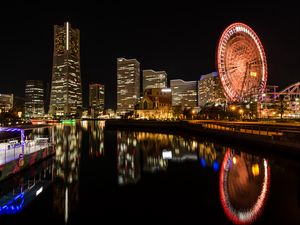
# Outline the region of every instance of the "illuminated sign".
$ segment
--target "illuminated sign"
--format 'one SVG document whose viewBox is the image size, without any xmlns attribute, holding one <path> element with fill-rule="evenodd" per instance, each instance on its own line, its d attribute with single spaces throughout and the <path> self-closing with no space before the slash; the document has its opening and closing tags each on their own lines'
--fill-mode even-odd
<svg viewBox="0 0 300 225">
<path fill-rule="evenodd" d="M 161 90 L 162 92 L 166 92 L 170 93 L 171 92 L 171 88 L 166 88 Z"/>
<path fill-rule="evenodd" d="M 163 151 L 162 154 L 163 159 L 172 159 L 172 151 Z"/>
</svg>

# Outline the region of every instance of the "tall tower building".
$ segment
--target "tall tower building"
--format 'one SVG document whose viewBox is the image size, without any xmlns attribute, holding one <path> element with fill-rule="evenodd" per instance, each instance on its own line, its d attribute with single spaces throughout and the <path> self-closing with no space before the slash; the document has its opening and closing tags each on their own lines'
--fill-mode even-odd
<svg viewBox="0 0 300 225">
<path fill-rule="evenodd" d="M 167 73 L 164 71 L 145 70 L 143 70 L 143 95 L 146 89 L 159 88 L 166 88 L 167 86 Z"/>
<path fill-rule="evenodd" d="M 117 111 L 119 114 L 123 114 L 130 111 L 133 111 L 136 104 L 140 96 L 140 64 L 136 59 L 132 59 L 118 58 L 117 61 Z"/>
<path fill-rule="evenodd" d="M 170 85 L 172 92 L 172 106 L 180 106 L 183 108 L 197 107 L 197 97 L 198 93 L 197 88 L 197 81 L 186 81 L 179 79 L 173 79 L 175 80 L 170 80 Z"/>
<path fill-rule="evenodd" d="M 49 111 L 50 114 L 60 116 L 68 116 L 75 115 L 78 107 L 82 107 L 82 91 L 80 69 L 80 32 L 78 29 L 72 28 L 68 21 L 63 26 L 55 25 L 54 28 L 54 41 L 53 64 L 52 76 L 51 93 Z"/>
<path fill-rule="evenodd" d="M 102 111 L 104 110 L 104 105 L 105 89 L 104 85 L 96 83 L 89 85 L 89 107 L 91 107 L 97 110 Z"/>
<path fill-rule="evenodd" d="M 44 89 L 43 82 L 40 80 L 28 80 L 26 81 L 25 90 L 25 117 L 33 118 L 36 117 L 40 117 L 44 115 Z"/>
</svg>

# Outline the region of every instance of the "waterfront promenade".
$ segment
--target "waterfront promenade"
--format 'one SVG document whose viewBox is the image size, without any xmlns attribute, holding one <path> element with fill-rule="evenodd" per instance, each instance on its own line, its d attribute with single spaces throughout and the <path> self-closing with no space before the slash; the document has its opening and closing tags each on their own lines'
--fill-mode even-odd
<svg viewBox="0 0 300 225">
<path fill-rule="evenodd" d="M 229 143 L 240 143 L 252 146 L 259 147 L 263 152 L 265 148 L 273 151 L 290 153 L 294 155 L 300 156 L 300 123 L 285 123 L 263 122 L 237 122 L 225 121 L 203 120 L 168 121 L 135 120 L 106 120 L 105 128 L 110 129 L 144 129 L 162 132 L 168 132 L 191 133 L 213 139 L 217 139 L 221 141 L 225 141 Z"/>
</svg>

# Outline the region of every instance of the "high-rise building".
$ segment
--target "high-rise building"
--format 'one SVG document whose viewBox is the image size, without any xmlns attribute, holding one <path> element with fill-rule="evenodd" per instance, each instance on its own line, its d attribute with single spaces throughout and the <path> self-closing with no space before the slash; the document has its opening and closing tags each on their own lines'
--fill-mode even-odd
<svg viewBox="0 0 300 225">
<path fill-rule="evenodd" d="M 140 95 L 140 64 L 136 59 L 132 59 L 118 58 L 117 61 L 117 113 L 120 114 L 125 114 L 126 112 L 133 111 L 134 107 L 138 100 Z"/>
<path fill-rule="evenodd" d="M 25 91 L 25 117 L 30 117 L 28 118 L 36 117 L 40 117 L 44 115 L 44 89 L 43 82 L 40 80 L 26 80 Z"/>
<path fill-rule="evenodd" d="M 44 89 L 44 106 L 45 114 L 47 114 L 49 112 L 50 98 L 51 87 L 49 82 L 47 82 Z"/>
<path fill-rule="evenodd" d="M 64 26 L 54 25 L 54 41 L 53 64 L 51 92 L 49 114 L 60 116 L 68 116 L 75 115 L 79 107 L 82 107 L 82 91 L 80 69 L 80 32 L 78 29 L 72 28 L 69 22 L 65 22 Z"/>
<path fill-rule="evenodd" d="M 13 94 L 0 94 L 0 113 L 4 112 L 8 112 L 13 106 L 13 101 L 14 97 Z"/>
<path fill-rule="evenodd" d="M 91 107 L 96 110 L 101 111 L 105 110 L 104 109 L 104 97 L 105 89 L 104 85 L 96 83 L 89 85 L 89 107 Z"/>
<path fill-rule="evenodd" d="M 167 73 L 164 71 L 145 70 L 143 70 L 143 95 L 146 89 L 157 88 L 163 88 L 167 87 Z"/>
<path fill-rule="evenodd" d="M 198 82 L 198 106 L 202 107 L 208 104 L 213 104 L 213 105 L 217 104 L 221 104 L 225 102 L 226 100 L 225 96 L 223 91 L 221 82 L 217 72 L 214 72 L 201 76 L 199 81 Z"/>
<path fill-rule="evenodd" d="M 172 92 L 172 106 L 180 106 L 183 108 L 189 108 L 196 107 L 197 105 L 197 81 L 186 81 L 179 79 L 173 79 L 175 80 L 170 80 L 170 85 Z"/>
</svg>

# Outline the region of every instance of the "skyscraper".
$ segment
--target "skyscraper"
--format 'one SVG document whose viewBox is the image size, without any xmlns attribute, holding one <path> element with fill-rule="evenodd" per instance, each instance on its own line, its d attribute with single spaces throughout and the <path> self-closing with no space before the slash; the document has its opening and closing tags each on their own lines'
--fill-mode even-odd
<svg viewBox="0 0 300 225">
<path fill-rule="evenodd" d="M 43 82 L 40 80 L 28 80 L 26 81 L 25 90 L 25 117 L 33 118 L 34 117 L 39 117 L 43 116 L 44 112 L 44 89 Z"/>
<path fill-rule="evenodd" d="M 95 83 L 89 85 L 89 107 L 91 107 L 95 109 L 95 110 L 102 111 L 104 110 L 104 97 L 105 89 L 104 85 Z"/>
<path fill-rule="evenodd" d="M 145 70 L 143 70 L 143 95 L 146 89 L 155 88 L 163 88 L 167 87 L 167 73 L 164 71 Z"/>
<path fill-rule="evenodd" d="M 202 107 L 206 105 L 207 104 L 213 104 L 213 105 L 217 104 L 221 104 L 225 102 L 226 100 L 223 90 L 221 82 L 217 72 L 214 72 L 204 75 L 203 74 L 198 82 L 198 106 Z"/>
<path fill-rule="evenodd" d="M 117 111 L 119 114 L 123 114 L 127 112 L 135 110 L 134 109 L 134 107 L 138 100 L 140 95 L 140 64 L 136 59 L 132 59 L 118 58 L 117 61 Z"/>
<path fill-rule="evenodd" d="M 54 28 L 54 41 L 53 64 L 51 92 L 49 111 L 50 114 L 60 116 L 68 116 L 75 115 L 78 107 L 82 107 L 82 91 L 80 69 L 80 32 L 78 29 L 72 28 L 68 21 L 63 26 L 55 25 Z"/>
<path fill-rule="evenodd" d="M 197 105 L 197 81 L 185 81 L 180 79 L 176 79 L 174 80 L 170 80 L 170 86 L 172 90 L 172 106 L 180 106 L 183 108 L 196 107 Z"/>
</svg>

